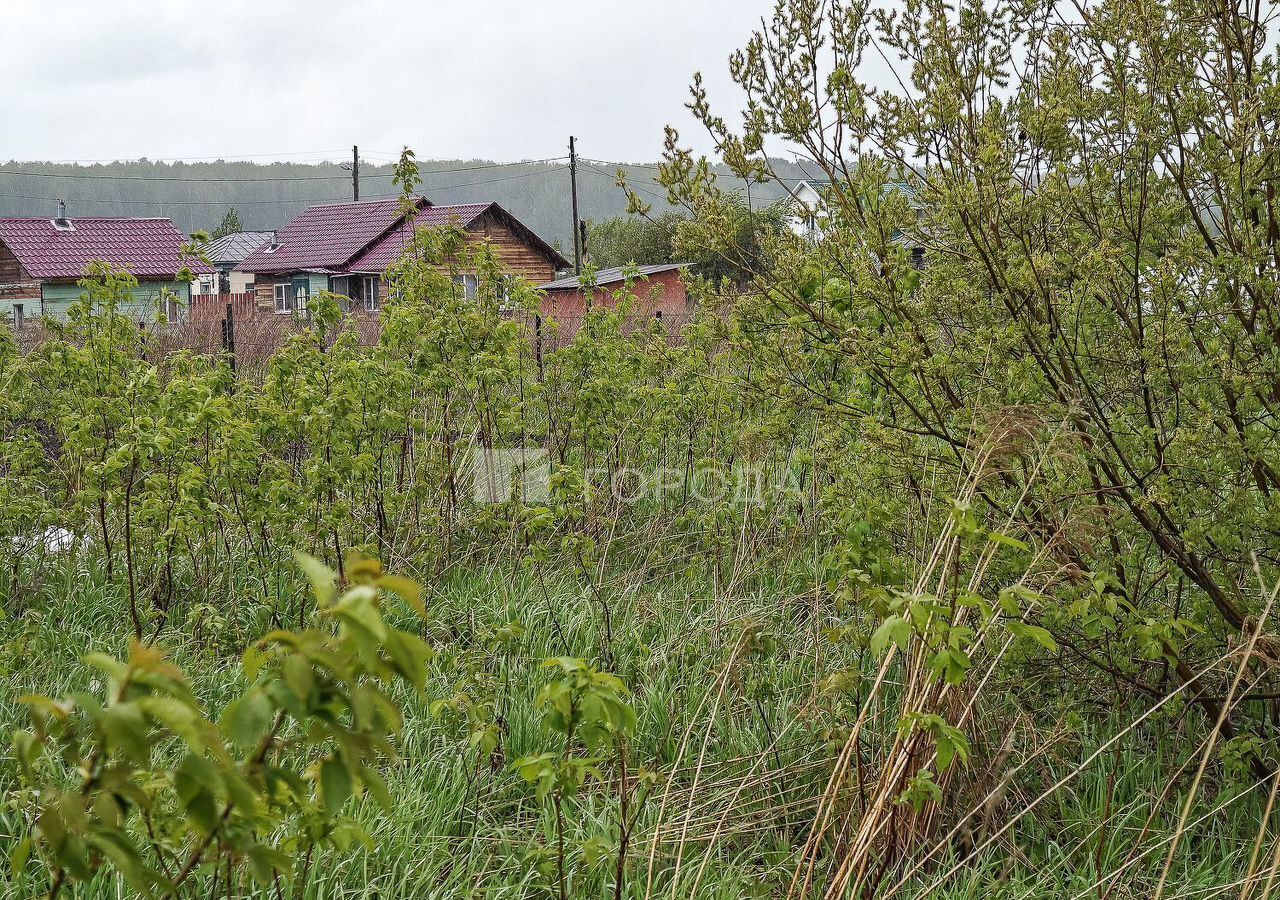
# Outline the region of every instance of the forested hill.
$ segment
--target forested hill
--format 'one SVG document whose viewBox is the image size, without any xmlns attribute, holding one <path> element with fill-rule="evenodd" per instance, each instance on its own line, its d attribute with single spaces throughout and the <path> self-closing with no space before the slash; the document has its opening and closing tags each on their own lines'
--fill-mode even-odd
<svg viewBox="0 0 1280 900">
<path fill-rule="evenodd" d="M 168 216 L 185 232 L 216 229 L 228 210 L 235 207 L 244 230 L 277 230 L 310 204 L 351 200 L 350 174 L 336 163 L 160 162 L 144 160 L 91 165 L 16 161 L 0 164 L 0 216 L 43 216 L 56 214 L 58 198 L 66 199 L 69 216 Z M 499 164 L 482 160 L 420 161 L 423 180 L 420 192 L 437 204 L 497 201 L 550 242 L 571 245 L 568 167 L 564 161 Z M 626 197 L 614 180 L 619 164 L 584 160 L 579 165 L 578 187 L 581 218 L 597 221 L 626 213 Z M 361 161 L 361 199 L 395 196 L 390 166 Z M 650 165 L 624 165 L 631 183 L 659 209 L 665 207 L 665 192 L 652 182 L 657 171 Z M 775 185 L 752 185 L 752 199 L 766 202 L 782 195 L 782 189 Z M 784 176 L 798 180 L 806 174 L 794 164 L 779 163 Z"/>
</svg>

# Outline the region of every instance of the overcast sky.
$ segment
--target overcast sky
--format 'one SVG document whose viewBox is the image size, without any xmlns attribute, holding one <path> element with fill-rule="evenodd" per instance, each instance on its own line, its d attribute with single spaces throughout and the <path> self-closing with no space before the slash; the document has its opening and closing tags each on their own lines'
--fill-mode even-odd
<svg viewBox="0 0 1280 900">
<path fill-rule="evenodd" d="M 103 160 L 122 158 L 309 158 L 338 155 L 355 143 L 370 154 L 391 154 L 407 143 L 422 157 L 516 160 L 562 156 L 572 132 L 585 156 L 618 161 L 652 161 L 661 151 L 663 125 L 674 123 L 697 148 L 710 149 L 683 106 L 692 73 L 702 71 L 715 100 L 733 104 L 737 97 L 727 73 L 727 56 L 743 44 L 773 0 L 417 0 L 2 0 L 5 37 L 0 63 L 0 159 Z"/>
</svg>

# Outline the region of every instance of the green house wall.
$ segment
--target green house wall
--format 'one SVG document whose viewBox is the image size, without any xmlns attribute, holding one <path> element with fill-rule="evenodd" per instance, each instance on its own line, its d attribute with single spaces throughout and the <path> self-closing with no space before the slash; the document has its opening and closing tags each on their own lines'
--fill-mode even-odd
<svg viewBox="0 0 1280 900">
<path fill-rule="evenodd" d="M 30 319 L 44 317 L 65 320 L 70 305 L 81 297 L 84 290 L 74 283 L 43 283 L 41 287 L 41 300 L 0 298 L 0 315 L 6 321 L 11 321 L 13 303 L 21 303 L 24 307 L 24 316 Z M 147 281 L 139 283 L 132 291 L 133 302 L 119 311 L 128 317 L 150 322 L 157 320 L 159 308 L 158 301 L 162 291 L 166 290 L 177 296 L 185 307 L 190 303 L 190 287 L 188 283 L 172 281 L 167 282 Z"/>
</svg>

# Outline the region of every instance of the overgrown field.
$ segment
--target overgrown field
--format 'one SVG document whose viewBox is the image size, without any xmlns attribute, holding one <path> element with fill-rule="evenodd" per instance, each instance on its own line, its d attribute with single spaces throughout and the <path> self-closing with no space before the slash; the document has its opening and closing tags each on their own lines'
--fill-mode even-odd
<svg viewBox="0 0 1280 900">
<path fill-rule="evenodd" d="M 365 347 L 327 294 L 261 372 L 233 372 L 228 359 L 161 353 L 118 311 L 132 279 L 103 265 L 85 273 L 83 300 L 53 338 L 23 356 L 0 330 L 0 596 L 5 614 L 0 716 L 11 739 L 0 769 L 7 896 L 374 897 L 1200 898 L 1273 896 L 1280 868 L 1280 647 L 1273 622 L 1280 575 L 1280 83 L 1269 8 L 1116 0 L 1084 5 L 908 2 L 890 16 L 858 3 L 787 0 L 730 66 L 751 110 L 736 131 L 695 84 L 691 106 L 738 177 L 785 183 L 764 151 L 783 141 L 825 176 L 819 232 L 801 237 L 752 211 L 670 132 L 659 180 L 685 209 L 674 250 L 724 258 L 720 281 L 695 284 L 702 310 L 677 338 L 630 315 L 638 283 L 601 299 L 573 338 L 541 357 L 510 309 L 536 309 L 536 294 L 454 230 L 422 230 L 392 273 L 377 343 Z M 903 65 L 895 88 L 869 83 L 862 60 L 873 46 Z M 408 152 L 396 172 L 406 196 L 419 184 Z M 479 276 L 474 298 L 453 283 L 462 271 Z"/>
<path fill-rule="evenodd" d="M 654 772 L 639 807 L 624 896 L 669 895 L 680 858 L 679 896 L 780 897 L 788 888 L 855 702 L 823 686 L 820 674 L 845 665 L 874 678 L 875 660 L 839 653 L 815 637 L 810 598 L 796 595 L 805 573 L 791 579 L 759 578 L 730 600 L 696 576 L 611 580 L 602 587 L 616 602 L 614 668 L 631 686 L 639 723 L 628 752 L 637 767 Z M 599 618 L 577 582 L 558 578 L 542 585 L 526 571 L 479 566 L 442 578 L 431 595 L 426 638 L 440 650 L 422 699 L 404 693 L 406 726 L 385 776 L 395 805 L 388 814 L 367 796 L 344 810 L 369 834 L 372 845 L 321 849 L 298 897 L 518 897 L 554 894 L 555 818 L 508 767 L 516 758 L 553 747 L 540 723 L 534 695 L 548 677 L 540 661 L 568 653 L 591 656 L 602 643 Z M 935 897 L 1093 896 L 1096 875 L 1125 865 L 1168 774 L 1185 762 L 1189 748 L 1176 739 L 1177 726 L 1162 717 L 1157 727 L 1134 734 L 1101 756 L 1016 827 L 1015 837 L 978 854 Z M 38 601 L 4 623 L 6 685 L 0 714 L 10 726 L 27 719 L 16 698 L 27 690 L 63 695 L 93 688 L 99 676 L 79 662 L 87 650 L 123 654 L 129 625 L 122 595 L 92 566 L 53 562 Z M 974 827 L 994 831 L 1059 777 L 1064 777 L 1131 719 L 1123 710 L 1099 710 L 1070 722 L 1010 706 L 984 714 L 982 755 L 998 759 L 1008 735 L 1025 770 Z M 219 619 L 217 611 L 185 599 L 175 610 L 184 624 L 163 637 L 206 703 L 217 708 L 246 685 L 229 645 L 263 629 L 264 601 L 245 602 L 239 622 Z M 1247 862 L 1263 800 L 1256 788 L 1244 802 L 1228 790 L 1197 807 L 1197 816 L 1219 808 L 1178 854 L 1173 876 L 1182 893 L 1234 884 Z M 570 896 L 612 896 L 618 803 L 608 784 L 591 784 L 566 815 Z M 455 715 L 430 713 L 430 701 L 463 695 L 495 703 L 502 734 L 499 748 L 486 753 L 470 745 L 467 728 Z M 2 820 L 7 855 L 29 824 L 22 796 L 11 794 Z M 1157 849 L 1124 873 L 1137 886 L 1154 883 L 1164 858 Z M 118 878 L 104 872 L 72 895 L 118 897 Z M 22 882 L 5 881 L 7 897 L 40 892 L 41 877 L 33 864 Z M 1170 805 L 1142 846 L 1148 850 L 1169 837 L 1177 809 Z M 514 621 L 528 630 L 509 646 L 495 643 L 495 635 Z M 940 858 L 955 863 L 974 843 L 969 834 Z M 306 594 L 298 579 L 285 575 L 285 595 Z M 910 896 L 932 882 L 924 875 L 910 879 Z M 1098 835 L 1105 811 L 1109 834 Z"/>
</svg>

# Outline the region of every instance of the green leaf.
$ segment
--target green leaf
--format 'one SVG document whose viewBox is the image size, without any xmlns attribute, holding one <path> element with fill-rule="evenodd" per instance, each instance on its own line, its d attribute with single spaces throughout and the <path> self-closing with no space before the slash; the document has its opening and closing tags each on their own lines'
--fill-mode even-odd
<svg viewBox="0 0 1280 900">
<path fill-rule="evenodd" d="M 896 644 L 900 650 L 905 650 L 909 643 L 912 633 L 912 628 L 910 622 L 900 615 L 891 615 L 882 623 L 872 636 L 870 642 L 870 649 L 877 654 L 883 654 L 891 644 Z"/>
<path fill-rule="evenodd" d="M 1051 652 L 1056 652 L 1058 647 L 1050 632 L 1044 628 L 1009 619 L 1006 624 L 1009 631 L 1019 638 L 1032 640 Z"/>
<path fill-rule="evenodd" d="M 293 554 L 295 561 L 307 577 L 312 587 L 313 592 L 321 608 L 326 608 L 332 604 L 337 594 L 336 584 L 337 576 L 335 572 L 319 560 L 299 550 L 295 550 Z"/>
<path fill-rule="evenodd" d="M 30 856 L 32 848 L 32 841 L 29 835 L 25 835 L 10 855 L 9 865 L 11 877 L 15 880 L 20 878 Z"/>
<path fill-rule="evenodd" d="M 422 599 L 420 585 L 410 579 L 399 576 L 383 574 L 374 582 L 381 588 L 396 594 L 406 601 L 422 618 L 427 618 L 427 611 Z"/>
<path fill-rule="evenodd" d="M 140 703 L 119 703 L 103 710 L 99 717 L 99 723 L 107 739 L 107 747 L 119 750 L 137 763 L 144 763 L 150 756 L 149 728 Z"/>
<path fill-rule="evenodd" d="M 261 688 L 255 687 L 243 696 L 229 705 L 224 712 L 220 723 L 224 731 L 233 743 L 242 748 L 253 748 L 257 746 L 274 719 L 274 710 L 270 700 Z"/>
<path fill-rule="evenodd" d="M 320 773 L 320 782 L 324 806 L 328 816 L 333 817 L 337 815 L 352 794 L 352 779 L 346 767 L 339 759 L 329 758 L 322 763 Z"/>
<path fill-rule="evenodd" d="M 385 813 L 390 814 L 394 808 L 394 802 L 385 781 L 377 771 L 368 766 L 363 766 L 360 775 L 362 782 L 374 799 Z"/>
<path fill-rule="evenodd" d="M 250 862 L 251 870 L 256 881 L 264 887 L 273 885 L 277 874 L 287 880 L 291 880 L 293 864 L 289 856 L 276 848 L 261 844 L 250 844 L 245 851 Z"/>
<path fill-rule="evenodd" d="M 191 749 L 198 751 L 204 749 L 206 733 L 205 723 L 194 709 L 173 698 L 153 696 L 140 699 L 136 702 L 146 714 L 162 724 L 184 740 Z"/>
<path fill-rule="evenodd" d="M 371 588 L 357 587 L 347 592 L 330 611 L 345 622 L 358 628 L 373 640 L 380 642 L 386 639 L 387 630 L 376 605 L 376 594 Z"/>
<path fill-rule="evenodd" d="M 86 664 L 103 672 L 109 676 L 115 684 L 121 684 L 127 677 L 127 668 L 123 663 L 108 655 L 101 653 L 89 653 L 83 658 Z"/>
</svg>

